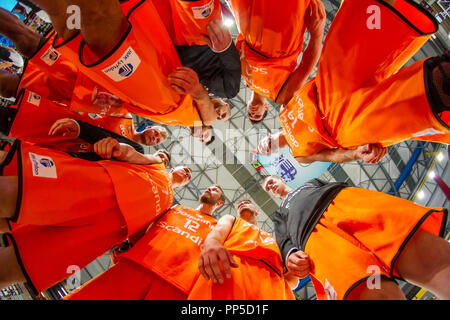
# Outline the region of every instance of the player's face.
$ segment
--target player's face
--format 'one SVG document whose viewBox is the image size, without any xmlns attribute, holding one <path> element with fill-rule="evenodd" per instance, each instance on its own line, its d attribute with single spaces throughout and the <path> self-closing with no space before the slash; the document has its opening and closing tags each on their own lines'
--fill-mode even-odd
<svg viewBox="0 0 450 320">
<path fill-rule="evenodd" d="M 240 217 L 248 222 L 250 222 L 253 220 L 257 213 L 257 211 L 254 205 L 249 201 L 245 200 L 245 201 L 240 202 L 237 207 L 237 210 Z"/>
<path fill-rule="evenodd" d="M 179 166 L 172 169 L 171 168 L 172 178 L 175 183 L 177 183 L 182 186 L 186 185 L 190 180 L 191 178 L 191 171 L 189 168 L 181 166 Z"/>
<path fill-rule="evenodd" d="M 221 121 L 225 121 L 229 119 L 230 115 L 230 109 L 229 104 L 226 103 L 221 100 L 213 100 L 213 102 L 215 110 L 217 116 L 217 120 Z"/>
<path fill-rule="evenodd" d="M 150 146 L 158 145 L 164 141 L 164 139 L 163 135 L 161 131 L 155 128 L 149 128 L 142 132 L 142 139 L 144 144 Z"/>
<path fill-rule="evenodd" d="M 281 197 L 286 187 L 286 185 L 282 179 L 275 177 L 269 177 L 265 182 L 264 187 L 265 191 Z"/>
<path fill-rule="evenodd" d="M 268 110 L 268 105 L 262 102 L 254 103 L 256 102 L 251 102 L 247 107 L 247 111 L 249 119 L 254 121 L 258 121 L 262 119 L 266 110 Z"/>
<path fill-rule="evenodd" d="M 218 203 L 222 195 L 222 193 L 220 189 L 218 187 L 214 186 L 209 186 L 201 196 L 200 198 L 200 202 L 212 205 L 214 205 Z"/>
</svg>

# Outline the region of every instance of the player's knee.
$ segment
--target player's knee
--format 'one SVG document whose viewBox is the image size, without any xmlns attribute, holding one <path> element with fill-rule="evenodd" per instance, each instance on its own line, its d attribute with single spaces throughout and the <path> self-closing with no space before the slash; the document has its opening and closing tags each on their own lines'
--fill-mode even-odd
<svg viewBox="0 0 450 320">
<path fill-rule="evenodd" d="M 405 299 L 404 295 L 401 290 L 398 286 L 395 281 L 389 279 L 381 278 L 378 286 L 367 286 L 365 282 L 362 283 L 351 292 L 348 296 L 347 300 L 401 300 Z"/>
<path fill-rule="evenodd" d="M 5 98 L 11 98 L 15 97 L 16 92 L 20 79 L 18 75 L 12 75 L 4 71 L 0 73 L 0 96 L 1 96 Z"/>
<path fill-rule="evenodd" d="M 10 218 L 13 216 L 16 209 L 16 205 L 18 194 L 18 176 L 8 176 L 6 177 L 0 177 L 0 217 L 5 218 Z"/>
<path fill-rule="evenodd" d="M 26 279 L 21 268 L 19 264 L 13 247 L 12 246 L 4 248 L 0 248 L 0 265 L 2 265 L 2 268 L 0 268 L 0 290 L 15 283 L 26 282 Z"/>
</svg>

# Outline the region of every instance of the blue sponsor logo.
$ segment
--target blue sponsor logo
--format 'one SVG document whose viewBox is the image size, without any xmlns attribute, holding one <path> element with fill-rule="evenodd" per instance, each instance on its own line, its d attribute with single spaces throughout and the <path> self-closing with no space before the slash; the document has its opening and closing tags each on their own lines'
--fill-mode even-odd
<svg viewBox="0 0 450 320">
<path fill-rule="evenodd" d="M 42 99 L 41 98 L 39 95 L 35 94 L 34 93 L 32 97 L 34 98 L 32 99 L 38 100 Z"/>
<path fill-rule="evenodd" d="M 210 13 L 211 15 L 212 9 L 210 8 L 208 8 L 206 9 L 201 12 L 202 16 L 206 18 L 207 17 L 209 17 Z"/>
<path fill-rule="evenodd" d="M 297 169 L 295 167 L 289 160 L 289 159 L 285 158 L 283 154 L 281 156 L 276 158 L 276 159 L 270 164 L 276 168 L 277 168 L 277 172 L 279 172 L 279 176 L 285 180 L 287 182 L 293 181 L 295 178 L 297 173 Z"/>
<path fill-rule="evenodd" d="M 119 75 L 125 78 L 129 76 L 133 73 L 134 69 L 133 65 L 131 64 L 127 64 L 125 65 L 119 69 Z"/>
<path fill-rule="evenodd" d="M 45 167 L 48 168 L 53 167 L 54 165 L 53 161 L 44 158 L 40 160 L 40 164 Z"/>
<path fill-rule="evenodd" d="M 49 56 L 48 56 L 50 60 L 55 61 L 58 59 L 59 55 L 56 51 L 51 51 L 53 52 L 50 52 Z"/>
</svg>

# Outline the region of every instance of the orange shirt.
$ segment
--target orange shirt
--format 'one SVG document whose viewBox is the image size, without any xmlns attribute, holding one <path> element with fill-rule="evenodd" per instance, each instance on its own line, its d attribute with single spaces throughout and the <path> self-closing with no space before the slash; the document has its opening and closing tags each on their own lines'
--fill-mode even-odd
<svg viewBox="0 0 450 320">
<path fill-rule="evenodd" d="M 199 274 L 197 261 L 200 254 L 200 247 L 206 237 L 216 224 L 216 220 L 212 217 L 201 212 L 178 204 L 160 218 L 135 245 L 132 249 L 120 256 L 119 260 L 124 258 L 129 259 L 147 268 L 162 278 L 186 293 L 188 293 Z"/>
<path fill-rule="evenodd" d="M 231 279 L 225 279 L 224 284 L 215 284 L 210 280 L 199 277 L 190 293 L 188 299 L 215 300 L 288 300 L 295 299 L 292 291 L 283 276 L 283 263 L 279 249 L 273 237 L 268 233 L 260 229 L 256 226 L 240 218 L 236 218 L 232 227 L 223 245 L 233 256 L 234 261 L 238 264 L 238 268 L 231 268 Z"/>
<path fill-rule="evenodd" d="M 84 118 L 88 123 L 107 130 L 114 132 L 123 136 L 133 141 L 134 133 L 133 117 L 129 114 L 122 117 L 108 116 L 99 116 L 95 118 L 90 116 L 89 114 L 84 114 Z"/>
<path fill-rule="evenodd" d="M 173 192 L 172 181 L 170 176 L 163 164 L 143 165 L 137 165 L 123 162 L 113 161 L 99 161 L 98 163 L 107 171 L 113 183 L 118 205 L 127 223 L 128 235 L 130 235 L 145 227 L 156 218 L 168 210 L 173 205 Z"/>
<path fill-rule="evenodd" d="M 315 100 L 316 92 L 315 83 L 313 79 L 300 89 L 291 100 L 284 108 L 280 114 L 280 119 L 286 139 L 290 147 L 294 157 L 301 156 L 311 156 L 323 150 L 338 147 L 337 143 L 334 140 L 327 132 L 322 122 L 321 117 L 317 109 Z"/>
</svg>

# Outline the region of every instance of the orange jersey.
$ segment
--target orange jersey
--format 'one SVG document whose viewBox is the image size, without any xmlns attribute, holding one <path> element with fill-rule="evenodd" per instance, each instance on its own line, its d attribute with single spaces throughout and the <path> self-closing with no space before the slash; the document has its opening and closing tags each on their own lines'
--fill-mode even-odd
<svg viewBox="0 0 450 320">
<path fill-rule="evenodd" d="M 71 63 L 60 63 L 54 65 L 55 72 L 65 75 L 64 80 L 62 76 L 54 76 L 43 71 L 32 63 L 34 62 L 26 60 L 17 90 L 16 97 L 22 89 L 25 89 L 34 92 L 43 97 L 50 100 L 67 105 L 69 106 L 76 79 L 76 74 L 75 69 Z"/>
<path fill-rule="evenodd" d="M 308 11 L 310 0 L 302 1 L 288 0 L 264 2 L 252 0 L 230 0 L 231 7 L 240 33 L 236 42 L 236 47 L 240 51 L 242 72 L 248 87 L 255 92 L 269 99 L 275 101 L 280 91 L 290 75 L 296 69 L 299 56 L 303 49 L 304 35 L 306 28 L 304 20 Z"/>
<path fill-rule="evenodd" d="M 13 221 L 22 224 L 30 224 L 44 226 L 75 226 L 79 224 L 80 219 L 86 219 L 98 213 L 114 208 L 119 209 L 126 223 L 124 227 L 129 235 L 145 227 L 172 205 L 173 197 L 171 179 L 163 164 L 145 165 L 135 165 L 122 162 L 105 160 L 94 162 L 72 157 L 63 152 L 40 147 L 16 140 L 17 142 L 13 152 L 17 153 L 18 175 L 21 179 L 19 191 L 21 195 Z M 38 199 L 49 199 L 48 204 L 36 207 L 35 204 Z M 72 191 L 67 195 L 68 188 Z"/>
<path fill-rule="evenodd" d="M 233 255 L 233 259 L 238 263 L 239 268 L 231 268 L 231 279 L 225 279 L 224 284 L 215 284 L 210 280 L 206 281 L 203 277 L 199 277 L 189 295 L 188 299 L 223 300 L 293 300 L 294 296 L 283 276 L 283 265 L 278 247 L 275 241 L 270 234 L 264 231 L 240 218 L 236 218 L 232 228 L 224 243 L 224 247 Z"/>
<path fill-rule="evenodd" d="M 368 280 L 369 284 L 375 275 L 383 276 L 392 279 L 400 276 L 397 266 L 398 258 L 403 251 L 408 242 L 418 230 L 424 230 L 440 237 L 444 236 L 447 214 L 444 208 L 431 208 L 423 207 L 406 200 L 375 191 L 350 187 L 342 190 L 329 206 L 315 227 L 306 243 L 305 251 L 311 260 L 311 278 L 319 300 L 346 299 L 356 286 Z"/>
<path fill-rule="evenodd" d="M 100 115 L 123 116 L 128 114 L 128 104 L 119 99 L 97 83 L 93 81 L 82 73 L 78 72 L 76 76 L 75 88 L 74 89 L 71 96 L 70 109 L 77 112 L 95 113 Z"/>
<path fill-rule="evenodd" d="M 107 98 L 113 96 L 105 89 L 80 73 L 77 67 L 52 46 L 55 39 L 56 34 L 53 30 L 47 37 L 46 40 L 39 50 L 27 61 L 19 84 L 18 91 L 23 88 L 33 91 L 50 100 L 70 106 L 70 109 L 74 111 L 99 113 L 104 114 L 126 114 L 126 104 L 120 102 L 120 106 L 113 108 L 108 102 L 116 102 L 119 98 Z"/>
<path fill-rule="evenodd" d="M 294 157 L 301 156 L 309 156 L 317 153 L 325 149 L 331 149 L 335 147 L 339 147 L 332 137 L 328 133 L 322 122 L 321 117 L 314 102 L 316 95 L 314 82 L 310 81 L 298 91 L 290 102 L 283 109 L 280 114 L 280 119 L 284 134 Z"/>
<path fill-rule="evenodd" d="M 197 262 L 200 254 L 200 247 L 206 237 L 215 225 L 217 220 L 210 216 L 193 209 L 179 205 L 174 207 L 159 219 L 135 245 L 133 248 L 119 257 L 119 264 L 122 259 L 129 259 L 143 266 L 153 272 L 185 293 L 189 293 L 193 285 L 199 274 Z"/>
<path fill-rule="evenodd" d="M 356 1 L 345 0 L 333 22 L 324 45 L 323 54 L 319 63 L 317 76 L 297 92 L 283 111 L 284 115 L 281 119 L 286 136 L 295 156 L 310 156 L 326 148 L 353 149 L 366 143 L 381 143 L 384 147 L 412 138 L 427 140 L 448 135 L 448 130 L 432 112 L 424 81 L 424 60 L 420 61 L 397 72 L 400 67 L 425 43 L 437 28 L 435 21 L 425 10 L 407 1 L 396 1 L 395 11 L 386 5 L 373 0 Z M 358 33 L 347 33 L 355 24 L 362 25 L 367 23 L 367 7 L 375 4 L 381 11 L 384 27 L 380 29 L 361 28 Z M 348 59 L 340 58 L 351 54 Z"/>
<path fill-rule="evenodd" d="M 222 21 L 220 0 L 203 0 L 193 1 L 173 0 L 163 1 L 165 0 L 152 1 L 159 13 L 175 45 L 187 46 L 198 45 L 208 45 L 202 36 L 209 36 L 206 27 L 210 21 L 218 20 Z"/>
<path fill-rule="evenodd" d="M 128 235 L 130 235 L 145 227 L 156 218 L 167 211 L 173 205 L 173 190 L 171 177 L 165 168 L 164 164 L 142 165 L 137 165 L 123 162 L 113 161 L 100 161 L 99 164 L 106 169 L 113 183 L 118 205 L 127 223 Z M 131 187 L 130 181 L 134 181 Z"/>
<path fill-rule="evenodd" d="M 154 273 L 134 262 L 126 259 L 123 259 L 118 263 L 85 284 L 80 288 L 72 292 L 67 296 L 63 300 L 186 300 L 186 295 L 185 293 L 159 277 Z"/>
<path fill-rule="evenodd" d="M 57 120 L 65 118 L 71 118 L 77 120 L 83 119 L 79 114 L 72 112 L 66 107 L 59 105 L 44 98 L 28 90 L 22 90 L 19 96 L 17 104 L 17 113 L 8 134 L 9 136 L 35 144 L 64 151 L 81 152 L 88 152 L 93 151 L 92 145 L 76 137 L 65 137 L 61 135 L 52 136 L 48 134 L 51 127 Z"/>
<path fill-rule="evenodd" d="M 19 263 L 30 287 L 37 293 L 41 292 L 57 284 L 72 275 L 78 268 L 82 268 L 104 254 L 115 244 L 126 239 L 126 228 L 123 228 L 125 223 L 118 208 L 105 208 L 105 210 L 92 215 L 85 219 L 81 219 L 72 225 L 58 226 L 14 225 L 13 231 L 5 235 L 9 243 L 14 245 Z"/>
<path fill-rule="evenodd" d="M 99 59 L 90 49 L 83 40 L 81 34 L 76 35 L 66 41 L 62 41 L 59 37 L 55 38 L 54 47 L 68 59 L 77 65 L 82 73 L 125 102 L 134 106 L 129 108 L 130 112 L 153 120 L 153 116 L 164 121 L 170 121 L 186 123 L 192 123 L 199 118 L 193 119 L 198 112 L 193 112 L 195 108 L 192 104 L 192 97 L 178 94 L 170 87 L 167 77 L 179 67 L 181 63 L 171 39 L 152 2 L 146 1 L 130 0 L 122 4 L 122 8 L 129 24 L 127 31 L 112 52 L 104 57 Z"/>
<path fill-rule="evenodd" d="M 114 132 L 123 136 L 133 141 L 134 133 L 133 117 L 129 114 L 122 117 L 108 116 L 102 116 L 92 117 L 88 114 L 84 114 L 84 118 L 88 123 L 107 130 Z"/>
</svg>

